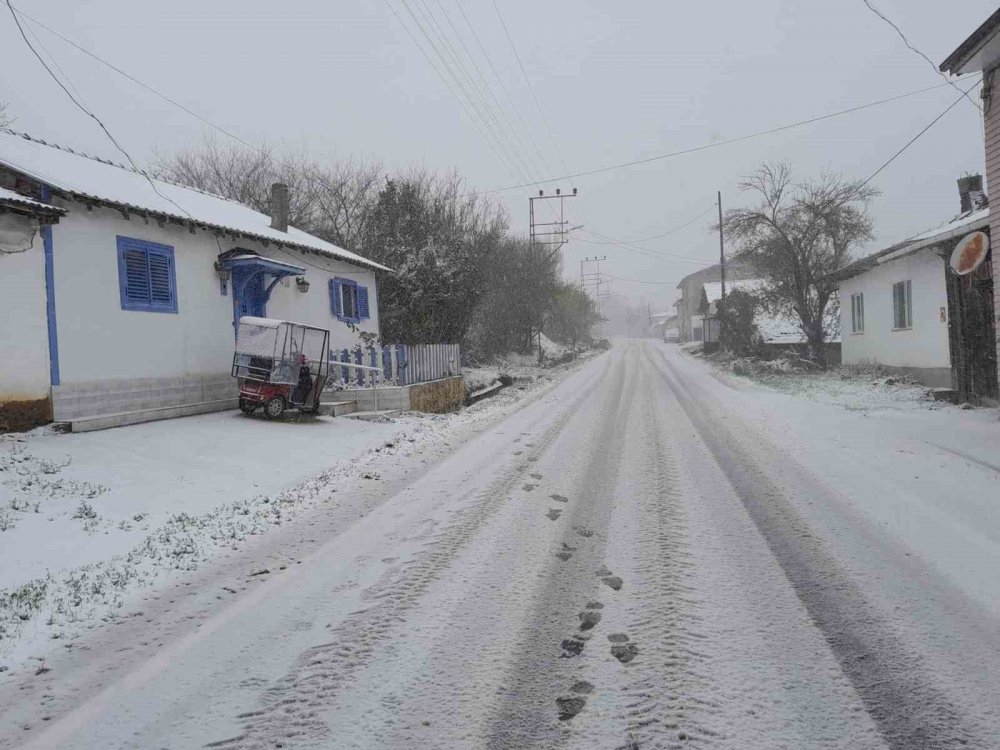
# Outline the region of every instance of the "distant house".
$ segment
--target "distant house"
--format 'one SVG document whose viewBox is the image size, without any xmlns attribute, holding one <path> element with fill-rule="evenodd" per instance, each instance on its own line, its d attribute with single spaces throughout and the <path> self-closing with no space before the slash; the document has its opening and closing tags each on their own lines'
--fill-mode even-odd
<svg viewBox="0 0 1000 750">
<path fill-rule="evenodd" d="M 1000 401 L 1000 369 L 996 366 L 1000 355 L 1000 285 L 993 260 L 997 255 L 991 250 L 970 284 L 953 278 L 948 283 L 953 310 L 962 315 L 954 324 L 961 334 L 953 338 L 953 356 L 957 390 L 971 400 Z M 993 106 L 998 96 L 996 73 L 1000 67 L 1000 10 L 997 10 L 958 47 L 940 66 L 941 71 L 956 75 L 983 72 L 983 84 L 981 93 L 984 115 L 986 173 L 988 186 L 995 192 L 1000 183 L 1000 107 Z M 990 234 L 993 238 L 1000 237 L 1000 206 L 991 205 L 989 209 Z"/>
<path fill-rule="evenodd" d="M 952 350 L 957 332 L 949 298 L 949 273 L 946 261 L 955 245 L 965 236 L 976 230 L 989 231 L 989 209 L 980 207 L 986 200 L 981 190 L 962 193 L 963 213 L 949 223 L 886 248 L 839 269 L 832 277 L 839 282 L 841 305 L 842 354 L 844 364 L 871 361 L 911 374 L 929 387 L 953 388 L 954 380 Z"/>
<path fill-rule="evenodd" d="M 12 427 L 24 426 L 24 411 L 61 421 L 124 413 L 134 415 L 134 421 L 231 407 L 235 402 L 230 368 L 237 320 L 244 315 L 284 318 L 331 329 L 331 347 L 352 347 L 358 340 L 356 331 L 379 332 L 376 271 L 388 268 L 287 225 L 287 187 L 275 186 L 273 218 L 231 200 L 147 176 L 130 168 L 7 130 L 0 130 L 0 206 L 6 234 L 0 260 L 0 308 L 4 335 L 0 371 L 0 420 Z"/>
<path fill-rule="evenodd" d="M 699 341 L 703 340 L 702 323 L 703 314 L 701 309 L 702 299 L 702 290 L 705 283 L 721 281 L 720 265 L 715 264 L 684 277 L 676 287 L 681 290 L 681 298 L 674 303 L 677 309 L 679 337 L 682 342 L 691 341 Z M 753 273 L 740 262 L 727 262 L 726 268 L 727 280 L 731 281 L 752 277 Z"/>
</svg>

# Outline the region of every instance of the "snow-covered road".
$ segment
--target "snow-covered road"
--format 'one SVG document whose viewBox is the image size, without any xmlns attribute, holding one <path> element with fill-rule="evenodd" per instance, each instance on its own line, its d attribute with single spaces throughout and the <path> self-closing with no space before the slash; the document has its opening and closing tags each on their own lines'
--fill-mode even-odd
<svg viewBox="0 0 1000 750">
<path fill-rule="evenodd" d="M 255 578 L 217 608 L 198 598 L 234 579 L 232 561 L 201 573 L 154 608 L 95 632 L 38 674 L 0 683 L 0 747 L 77 748 L 682 748 L 1000 748 L 1000 472 L 961 439 L 947 446 L 958 412 L 883 419 L 725 383 L 671 346 L 624 341 L 488 429 L 471 432 L 458 448 L 417 472 L 414 459 L 386 467 L 363 516 L 338 526 L 317 511 L 281 533 L 314 543 L 296 563 Z M 985 441 L 998 439 L 995 426 L 973 421 Z M 188 627 L 158 627 L 163 611 Z"/>
</svg>

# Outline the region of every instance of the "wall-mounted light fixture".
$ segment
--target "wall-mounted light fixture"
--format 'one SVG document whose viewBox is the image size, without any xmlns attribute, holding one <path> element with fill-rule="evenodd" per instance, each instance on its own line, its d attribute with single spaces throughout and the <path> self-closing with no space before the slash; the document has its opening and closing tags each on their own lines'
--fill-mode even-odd
<svg viewBox="0 0 1000 750">
<path fill-rule="evenodd" d="M 220 292 L 223 296 L 227 295 L 228 282 L 231 277 L 231 268 L 220 261 L 216 261 L 214 264 L 214 268 L 220 280 Z"/>
<path fill-rule="evenodd" d="M 296 285 L 300 293 L 307 293 L 310 286 L 310 282 L 304 277 L 301 276 L 296 278 Z"/>
</svg>

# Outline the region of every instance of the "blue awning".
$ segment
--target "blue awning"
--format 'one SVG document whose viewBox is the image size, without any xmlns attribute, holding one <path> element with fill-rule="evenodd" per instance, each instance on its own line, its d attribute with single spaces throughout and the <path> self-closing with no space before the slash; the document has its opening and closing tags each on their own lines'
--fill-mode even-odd
<svg viewBox="0 0 1000 750">
<path fill-rule="evenodd" d="M 240 268 L 246 268 L 247 270 L 262 271 L 277 278 L 295 275 L 297 276 L 306 274 L 306 269 L 296 265 L 253 254 L 244 254 L 221 259 L 222 264 L 233 269 Z"/>
</svg>

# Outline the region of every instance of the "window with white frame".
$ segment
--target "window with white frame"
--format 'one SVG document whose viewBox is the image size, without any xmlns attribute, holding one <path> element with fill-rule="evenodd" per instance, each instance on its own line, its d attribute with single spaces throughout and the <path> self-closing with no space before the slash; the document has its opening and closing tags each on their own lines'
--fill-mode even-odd
<svg viewBox="0 0 1000 750">
<path fill-rule="evenodd" d="M 893 326 L 894 330 L 906 329 L 912 328 L 913 321 L 912 314 L 912 286 L 910 280 L 893 283 Z"/>
<path fill-rule="evenodd" d="M 851 294 L 851 313 L 852 333 L 858 334 L 864 332 L 864 297 L 863 293 Z"/>
</svg>

